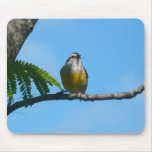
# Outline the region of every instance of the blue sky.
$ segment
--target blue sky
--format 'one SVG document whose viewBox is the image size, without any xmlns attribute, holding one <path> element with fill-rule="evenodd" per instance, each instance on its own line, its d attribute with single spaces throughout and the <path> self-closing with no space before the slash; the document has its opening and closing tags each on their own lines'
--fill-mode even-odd
<svg viewBox="0 0 152 152">
<path fill-rule="evenodd" d="M 23 60 L 34 64 L 47 71 L 61 83 L 59 71 L 64 64 L 69 55 L 73 52 L 77 52 L 81 54 L 82 58 L 82 62 L 86 69 L 89 75 L 88 86 L 86 93 L 91 94 L 118 93 L 132 90 L 144 83 L 144 25 L 140 20 L 134 19 L 89 19 L 82 20 L 61 19 L 63 20 L 54 19 L 52 20 L 39 20 L 36 24 L 33 31 L 26 40 L 17 57 L 18 60 Z M 8 116 L 8 129 L 15 133 L 136 133 L 140 132 L 144 129 L 145 121 L 145 116 L 144 93 L 143 93 L 132 99 L 86 102 L 77 100 L 71 101 L 46 101 L 39 103 L 27 108 L 20 108 Z M 52 87 L 50 93 L 55 93 L 59 91 L 56 87 Z M 34 86 L 33 87 L 33 95 L 38 96 L 39 95 Z M 22 94 L 18 93 L 14 98 L 20 98 Z"/>
</svg>

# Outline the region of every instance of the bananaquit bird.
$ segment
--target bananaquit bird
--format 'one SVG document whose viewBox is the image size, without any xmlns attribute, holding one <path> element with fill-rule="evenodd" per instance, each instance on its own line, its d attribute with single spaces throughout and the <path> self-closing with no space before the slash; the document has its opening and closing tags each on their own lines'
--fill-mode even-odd
<svg viewBox="0 0 152 152">
<path fill-rule="evenodd" d="M 87 89 L 88 81 L 88 76 L 87 72 L 83 66 L 81 62 L 81 58 L 80 54 L 76 53 L 72 53 L 68 59 L 67 60 L 65 64 L 61 69 L 60 72 L 62 83 L 65 89 L 71 93 L 85 93 L 86 89 Z"/>
</svg>

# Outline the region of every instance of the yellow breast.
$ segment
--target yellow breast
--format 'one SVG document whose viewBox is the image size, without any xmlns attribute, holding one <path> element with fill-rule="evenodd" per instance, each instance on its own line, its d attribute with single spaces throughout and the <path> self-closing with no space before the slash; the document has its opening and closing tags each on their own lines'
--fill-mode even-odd
<svg viewBox="0 0 152 152">
<path fill-rule="evenodd" d="M 70 73 L 67 69 L 63 67 L 60 72 L 61 77 L 63 85 L 65 89 L 72 93 L 75 92 L 84 92 L 86 90 L 87 86 L 87 79 L 86 72 L 83 68 L 82 72 L 78 73 L 72 73 L 72 72 Z"/>
</svg>

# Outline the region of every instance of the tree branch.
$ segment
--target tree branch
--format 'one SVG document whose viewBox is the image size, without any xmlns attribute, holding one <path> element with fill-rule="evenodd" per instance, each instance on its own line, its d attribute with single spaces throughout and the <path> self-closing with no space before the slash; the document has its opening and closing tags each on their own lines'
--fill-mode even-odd
<svg viewBox="0 0 152 152">
<path fill-rule="evenodd" d="M 45 96 L 40 96 L 32 98 L 31 102 L 30 100 L 30 105 L 48 100 L 71 100 L 78 99 L 86 101 L 104 100 L 106 100 L 119 99 L 117 100 L 125 99 L 129 99 L 134 97 L 138 94 L 142 93 L 144 90 L 144 85 L 142 85 L 136 89 L 132 90 L 134 91 L 129 92 L 125 92 L 117 94 L 97 94 L 93 95 L 83 94 L 60 94 L 62 93 L 56 94 L 48 94 Z M 7 115 L 8 115 L 17 109 L 25 106 L 24 103 L 24 101 L 20 101 L 10 106 L 8 106 L 7 111 Z"/>
</svg>

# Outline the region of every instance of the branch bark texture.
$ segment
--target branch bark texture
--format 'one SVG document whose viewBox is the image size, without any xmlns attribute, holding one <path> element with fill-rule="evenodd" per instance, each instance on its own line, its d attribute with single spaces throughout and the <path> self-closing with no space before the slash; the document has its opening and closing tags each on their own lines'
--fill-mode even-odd
<svg viewBox="0 0 152 152">
<path fill-rule="evenodd" d="M 28 36 L 32 31 L 37 21 L 37 19 L 15 19 L 11 20 L 8 24 L 7 29 L 7 59 L 10 60 L 14 61 L 16 59 L 17 55 L 19 52 L 24 42 Z"/>
<path fill-rule="evenodd" d="M 101 100 L 99 101 L 106 100 L 119 99 L 117 100 L 126 99 L 130 99 L 143 92 L 144 90 L 144 85 L 141 85 L 141 86 L 136 89 L 135 89 L 130 92 L 125 92 L 117 94 L 97 94 L 93 95 L 85 94 L 60 94 L 62 93 L 56 94 L 48 94 L 45 96 L 40 96 L 32 98 L 32 100 L 30 102 L 31 106 L 32 105 L 36 103 L 43 102 L 48 100 L 52 101 L 53 100 L 71 100 L 78 99 L 86 101 L 92 101 Z M 7 113 L 8 115 L 14 111 L 19 108 L 24 107 L 24 101 L 20 101 L 10 106 L 8 106 Z"/>
</svg>

